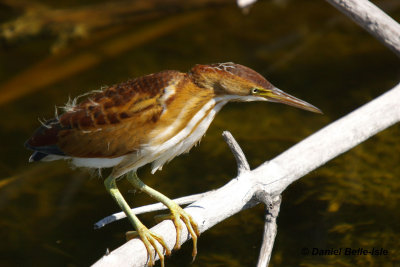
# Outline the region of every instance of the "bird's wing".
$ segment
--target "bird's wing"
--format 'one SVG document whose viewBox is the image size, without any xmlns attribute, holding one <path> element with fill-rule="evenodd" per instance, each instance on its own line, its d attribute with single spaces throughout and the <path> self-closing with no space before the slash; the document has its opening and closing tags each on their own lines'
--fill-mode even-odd
<svg viewBox="0 0 400 267">
<path fill-rule="evenodd" d="M 85 100 L 78 104 L 67 107 L 67 111 L 58 118 L 49 121 L 36 130 L 32 137 L 25 143 L 28 148 L 42 153 L 66 156 L 92 158 L 110 158 L 117 157 L 131 153 L 148 143 L 148 134 L 156 125 L 165 107 L 160 99 L 168 86 L 185 79 L 185 74 L 177 71 L 165 71 L 158 73 L 152 74 L 112 86 L 100 92 L 89 94 Z"/>
</svg>

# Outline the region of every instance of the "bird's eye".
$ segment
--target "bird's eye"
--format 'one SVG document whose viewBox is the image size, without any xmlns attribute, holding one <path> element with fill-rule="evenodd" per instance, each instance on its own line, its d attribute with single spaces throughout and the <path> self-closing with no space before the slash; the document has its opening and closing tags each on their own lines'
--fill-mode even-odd
<svg viewBox="0 0 400 267">
<path fill-rule="evenodd" d="M 252 94 L 256 94 L 259 93 L 259 89 L 255 88 L 252 88 L 251 91 Z"/>
</svg>

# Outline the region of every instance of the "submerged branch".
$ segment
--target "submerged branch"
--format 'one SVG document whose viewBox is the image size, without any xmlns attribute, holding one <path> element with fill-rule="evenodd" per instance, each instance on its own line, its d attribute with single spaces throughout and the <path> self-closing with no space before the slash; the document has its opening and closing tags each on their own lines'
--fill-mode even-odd
<svg viewBox="0 0 400 267">
<path fill-rule="evenodd" d="M 10 42 L 17 40 L 22 40 L 30 36 L 36 36 L 43 33 L 58 36 L 58 39 L 52 48 L 53 52 L 57 52 L 66 45 L 69 40 L 85 37 L 87 37 L 92 31 L 117 25 L 124 25 L 130 23 L 158 18 L 162 16 L 181 13 L 185 11 L 201 8 L 210 5 L 219 5 L 229 3 L 229 0 L 196 0 L 188 2 L 183 2 L 179 0 L 154 0 L 140 1 L 122 0 L 71 8 L 54 8 L 31 1 L 15 0 L 1 0 L 2 3 L 14 9 L 22 10 L 22 14 L 15 19 L 4 23 L 0 25 L 0 38 Z"/>
<path fill-rule="evenodd" d="M 205 12 L 195 12 L 172 17 L 163 20 L 136 31 L 129 32 L 111 40 L 100 42 L 90 50 L 86 50 L 74 55 L 68 54 L 50 57 L 38 63 L 0 85 L 0 106 L 32 92 L 61 81 L 72 75 L 75 75 L 91 68 L 110 58 L 117 56 L 129 50 L 133 49 L 174 31 L 189 24 L 199 20 L 204 17 Z M 41 76 L 41 80 L 36 78 Z"/>
</svg>

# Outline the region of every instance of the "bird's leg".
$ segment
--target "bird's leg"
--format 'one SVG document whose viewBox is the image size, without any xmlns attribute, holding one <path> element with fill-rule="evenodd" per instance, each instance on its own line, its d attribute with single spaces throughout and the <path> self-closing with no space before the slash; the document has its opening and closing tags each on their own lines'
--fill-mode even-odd
<svg viewBox="0 0 400 267">
<path fill-rule="evenodd" d="M 171 214 L 164 216 L 159 216 L 159 218 L 166 219 L 171 219 L 175 225 L 176 231 L 176 243 L 174 249 L 180 249 L 180 237 L 182 226 L 180 220 L 184 222 L 193 240 L 193 250 L 192 255 L 194 260 L 197 253 L 197 239 L 200 234 L 198 227 L 196 223 L 189 214 L 184 211 L 180 206 L 170 199 L 161 193 L 148 186 L 141 181 L 138 177 L 136 172 L 130 172 L 127 176 L 128 181 L 136 188 L 146 193 L 153 198 L 167 206 L 171 212 Z"/>
<path fill-rule="evenodd" d="M 115 200 L 126 215 L 136 230 L 137 234 L 141 239 L 145 246 L 149 256 L 149 260 L 148 265 L 153 267 L 154 263 L 154 259 L 151 247 L 153 247 L 160 259 L 161 265 L 163 267 L 164 265 L 164 256 L 162 252 L 157 245 L 156 241 L 162 245 L 165 249 L 166 255 L 170 255 L 171 252 L 165 243 L 162 237 L 152 232 L 143 225 L 137 217 L 131 210 L 129 206 L 125 200 L 117 187 L 116 182 L 116 177 L 111 176 L 104 180 L 104 183 L 107 190 Z"/>
</svg>

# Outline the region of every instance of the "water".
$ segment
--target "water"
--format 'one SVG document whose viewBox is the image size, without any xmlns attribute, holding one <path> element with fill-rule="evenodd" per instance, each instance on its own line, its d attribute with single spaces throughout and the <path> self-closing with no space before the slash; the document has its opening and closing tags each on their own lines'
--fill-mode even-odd
<svg viewBox="0 0 400 267">
<path fill-rule="evenodd" d="M 221 136 L 223 130 L 230 130 L 242 147 L 252 168 L 277 155 L 312 133 L 393 87 L 400 79 L 400 66 L 398 58 L 372 37 L 324 1 L 260 1 L 246 17 L 232 3 L 184 9 L 172 8 L 138 19 L 96 28 L 90 34 L 66 43 L 57 48 L 57 37 L 47 30 L 39 34 L 4 43 L 0 51 L 0 136 L 1 140 L 0 171 L 0 226 L 1 232 L 0 266 L 88 266 L 102 256 L 108 248 L 113 249 L 123 244 L 125 231 L 131 230 L 130 223 L 122 221 L 98 230 L 93 229 L 93 222 L 119 210 L 117 206 L 106 192 L 101 178 L 80 169 L 73 170 L 64 162 L 27 164 L 29 153 L 22 145 L 39 123 L 37 118 L 51 118 L 54 114 L 54 105 L 61 106 L 71 97 L 134 77 L 167 69 L 186 71 L 195 64 L 231 61 L 251 67 L 267 77 L 274 85 L 322 109 L 323 116 L 277 104 L 255 103 L 230 103 L 219 113 L 199 146 L 186 155 L 176 158 L 161 171 L 151 176 L 149 167 L 142 168 L 138 174 L 148 184 L 172 198 L 218 188 L 235 176 L 236 168 L 233 157 Z M 400 219 L 398 211 L 400 200 L 400 160 L 399 125 L 395 125 L 308 175 L 284 191 L 282 207 L 278 220 L 278 233 L 271 261 L 273 266 L 353 266 L 397 266 L 400 262 Z M 257 260 L 263 226 L 263 207 L 260 205 L 233 216 L 205 233 L 198 240 L 199 253 L 195 262 L 191 265 L 191 242 L 186 244 L 166 260 L 166 266 L 254 266 Z M 388 256 L 302 256 L 302 248 L 322 248 L 383 248 L 389 251 Z M 120 181 L 120 188 L 133 207 L 152 202 L 146 195 L 134 193 L 126 182 Z M 400 19 L 400 7 L 397 1 L 378 1 L 379 5 L 396 19 Z M 16 17 L 18 12 L 5 8 L 0 14 L 0 20 L 4 22 Z M 153 214 L 139 216 L 148 227 L 154 224 Z M 73 2 L 60 4 L 59 8 L 75 6 Z M 51 49 L 60 51 L 51 55 Z M 66 29 L 57 29 L 65 34 Z"/>
</svg>

